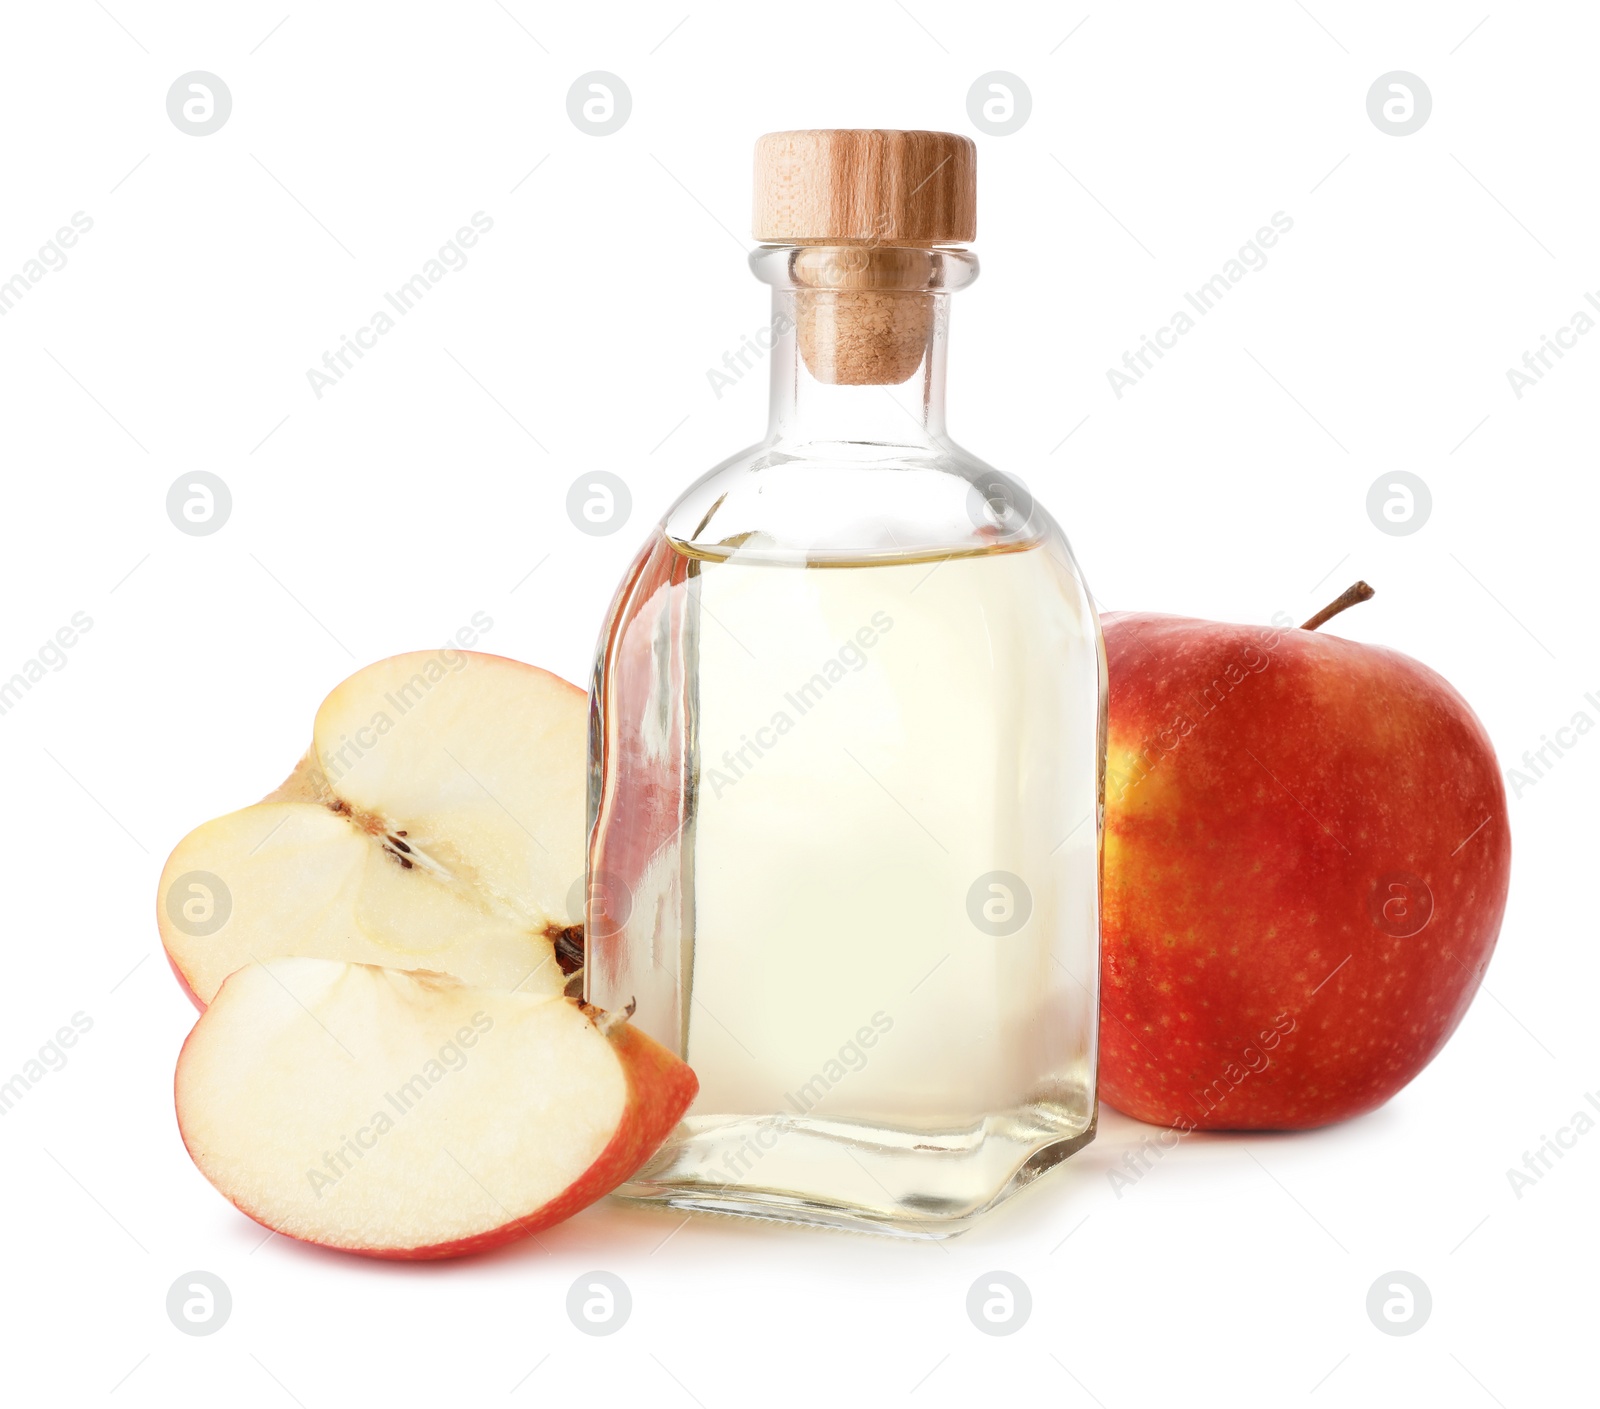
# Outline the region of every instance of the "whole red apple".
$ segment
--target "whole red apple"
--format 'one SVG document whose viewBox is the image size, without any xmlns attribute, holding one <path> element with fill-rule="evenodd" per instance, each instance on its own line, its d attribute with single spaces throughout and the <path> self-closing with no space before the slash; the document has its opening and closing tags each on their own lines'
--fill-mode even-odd
<svg viewBox="0 0 1600 1409">
<path fill-rule="evenodd" d="M 1370 1111 L 1406 1085 L 1440 1050 L 1473 999 L 1499 933 L 1509 881 L 1510 844 L 1504 788 L 1489 738 L 1468 705 L 1442 677 L 1403 654 L 1321 633 L 1314 628 L 1340 608 L 1373 595 L 1361 582 L 1303 627 L 1231 625 L 1145 613 L 1109 614 L 1103 619 L 1109 683 L 1099 1092 L 1110 1105 L 1139 1119 L 1186 1129 L 1293 1129 L 1317 1126 Z"/>
</svg>

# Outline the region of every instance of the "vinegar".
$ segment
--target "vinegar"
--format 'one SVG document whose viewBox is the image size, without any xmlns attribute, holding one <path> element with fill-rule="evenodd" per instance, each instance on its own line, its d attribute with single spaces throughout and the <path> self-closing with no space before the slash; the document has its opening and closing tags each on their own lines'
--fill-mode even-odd
<svg viewBox="0 0 1600 1409">
<path fill-rule="evenodd" d="M 794 566 L 746 550 L 719 560 L 660 538 L 640 576 L 674 601 L 640 638 L 659 671 L 667 642 L 681 667 L 652 680 L 671 694 L 640 712 L 658 722 L 682 720 L 682 816 L 654 818 L 669 846 L 615 844 L 611 857 L 650 854 L 629 909 L 674 917 L 687 933 L 675 995 L 651 984 L 634 1021 L 683 1053 L 702 1081 L 683 1134 L 624 1194 L 667 1196 L 682 1207 L 730 1207 L 755 1196 L 801 1201 L 823 1189 L 867 1218 L 910 1197 L 935 1220 L 972 1216 L 1023 1170 L 1041 1134 L 1071 1140 L 1090 1129 L 1093 1035 L 1078 1017 L 1097 970 L 1098 768 L 1095 748 L 1061 749 L 1062 738 L 1094 738 L 1100 709 L 1097 631 L 1072 567 L 1048 542 L 993 551 Z M 642 996 L 601 950 L 593 1001 L 618 1008 Z M 907 1159 L 937 1149 L 942 1162 Z"/>
</svg>

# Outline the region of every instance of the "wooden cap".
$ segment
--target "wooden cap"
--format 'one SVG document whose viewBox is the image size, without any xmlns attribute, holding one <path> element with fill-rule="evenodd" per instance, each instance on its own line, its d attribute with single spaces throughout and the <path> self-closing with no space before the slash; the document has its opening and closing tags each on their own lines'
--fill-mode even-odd
<svg viewBox="0 0 1600 1409">
<path fill-rule="evenodd" d="M 881 245 L 926 245 L 970 242 L 976 234 L 976 148 L 971 138 L 943 132 L 854 129 L 819 129 L 771 133 L 760 138 L 756 145 L 753 232 L 758 241 L 777 244 L 866 243 Z"/>
</svg>

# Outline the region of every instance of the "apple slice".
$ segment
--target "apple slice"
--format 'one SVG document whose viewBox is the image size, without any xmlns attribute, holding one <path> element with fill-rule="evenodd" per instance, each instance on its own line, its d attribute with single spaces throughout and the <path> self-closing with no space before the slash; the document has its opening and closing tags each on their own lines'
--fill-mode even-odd
<svg viewBox="0 0 1600 1409">
<path fill-rule="evenodd" d="M 662 1143 L 693 1099 L 698 1083 L 689 1067 L 627 1023 L 569 999 L 471 987 L 449 976 L 306 958 L 280 958 L 244 967 L 227 979 L 191 1032 L 178 1059 L 175 1090 L 178 1124 L 190 1155 L 206 1178 L 241 1210 L 268 1228 L 304 1241 L 381 1258 L 426 1259 L 476 1253 L 533 1233 L 568 1217 L 624 1182 Z"/>
<path fill-rule="evenodd" d="M 311 747 L 286 782 L 263 802 L 204 824 L 178 843 L 161 876 L 158 921 L 168 959 L 199 1007 L 209 1002 L 228 974 L 253 961 L 288 954 L 445 971 L 475 985 L 558 994 L 581 956 L 582 913 L 568 913 L 568 896 L 584 869 L 586 695 L 576 687 L 538 668 L 495 656 L 450 650 L 394 656 L 360 670 L 332 691 L 317 713 Z"/>
</svg>

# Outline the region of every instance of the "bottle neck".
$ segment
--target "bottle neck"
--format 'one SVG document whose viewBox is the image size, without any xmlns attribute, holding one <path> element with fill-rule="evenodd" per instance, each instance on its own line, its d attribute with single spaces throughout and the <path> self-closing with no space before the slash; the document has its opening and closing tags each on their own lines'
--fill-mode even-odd
<svg viewBox="0 0 1600 1409">
<path fill-rule="evenodd" d="M 838 355 L 842 334 L 833 327 L 812 332 L 802 349 L 800 296 L 796 291 L 774 290 L 772 331 L 777 335 L 772 349 L 769 439 L 790 444 L 841 443 L 922 446 L 934 443 L 945 434 L 945 383 L 947 295 L 921 295 L 931 303 L 928 332 L 914 366 L 904 380 L 842 383 L 817 375 L 811 363 Z"/>
<path fill-rule="evenodd" d="M 756 273 L 773 287 L 769 442 L 787 448 L 829 446 L 831 454 L 871 452 L 876 446 L 926 451 L 942 444 L 946 434 L 944 401 L 949 294 L 976 276 L 976 260 L 964 251 L 843 246 L 839 247 L 763 247 L 750 257 Z"/>
</svg>

